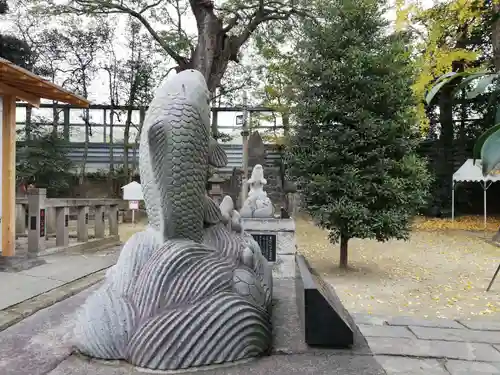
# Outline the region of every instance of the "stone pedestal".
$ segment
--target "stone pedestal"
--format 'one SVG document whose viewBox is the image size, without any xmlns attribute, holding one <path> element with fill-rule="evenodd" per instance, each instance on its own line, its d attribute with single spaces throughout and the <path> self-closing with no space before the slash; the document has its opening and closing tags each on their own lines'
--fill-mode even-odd
<svg viewBox="0 0 500 375">
<path fill-rule="evenodd" d="M 273 263 L 273 276 L 276 278 L 291 278 L 295 277 L 295 256 L 296 250 L 295 223 L 293 219 L 272 219 L 242 218 L 242 225 L 244 230 L 248 233 L 252 235 L 259 244 L 264 255 L 268 260 Z M 272 253 L 273 244 L 275 247 L 275 257 Z M 275 239 L 271 239 L 272 235 Z"/>
</svg>

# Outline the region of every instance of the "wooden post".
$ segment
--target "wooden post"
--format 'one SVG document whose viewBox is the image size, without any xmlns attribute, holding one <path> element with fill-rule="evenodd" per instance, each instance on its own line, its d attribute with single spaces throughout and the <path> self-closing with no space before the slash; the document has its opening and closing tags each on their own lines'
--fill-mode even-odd
<svg viewBox="0 0 500 375">
<path fill-rule="evenodd" d="M 1 232 L 2 256 L 15 256 L 15 170 L 16 156 L 15 152 L 16 142 L 16 125 L 15 121 L 16 107 L 16 98 L 11 96 L 3 96 L 2 133 L 2 173 L 1 194 L 2 198 L 1 215 Z"/>
</svg>

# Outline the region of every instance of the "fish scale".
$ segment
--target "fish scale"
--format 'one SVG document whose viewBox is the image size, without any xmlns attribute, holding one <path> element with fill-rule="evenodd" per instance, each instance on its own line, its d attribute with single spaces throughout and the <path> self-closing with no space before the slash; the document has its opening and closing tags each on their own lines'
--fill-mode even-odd
<svg viewBox="0 0 500 375">
<path fill-rule="evenodd" d="M 206 194 L 206 180 L 209 164 L 219 167 L 227 165 L 227 157 L 216 141 L 210 135 L 209 128 L 210 122 L 209 93 L 204 78 L 199 72 L 189 71 L 185 74 L 181 73 L 166 81 L 159 87 L 146 116 L 141 134 L 141 144 L 139 158 L 139 167 L 148 217 L 151 226 L 162 233 L 164 242 L 168 239 L 186 239 L 201 242 L 203 237 L 204 221 L 216 223 L 220 218 L 220 211 L 216 205 Z"/>
</svg>

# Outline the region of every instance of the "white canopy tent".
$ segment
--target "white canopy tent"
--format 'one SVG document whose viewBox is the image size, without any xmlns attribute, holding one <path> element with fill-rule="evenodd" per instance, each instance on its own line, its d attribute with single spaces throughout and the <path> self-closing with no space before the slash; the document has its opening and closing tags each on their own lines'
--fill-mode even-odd
<svg viewBox="0 0 500 375">
<path fill-rule="evenodd" d="M 484 225 L 486 228 L 487 218 L 487 209 L 486 205 L 487 201 L 487 190 L 493 182 L 500 181 L 500 174 L 495 170 L 489 176 L 484 177 L 482 173 L 482 164 L 480 159 L 476 159 L 475 164 L 473 159 L 467 159 L 464 163 L 453 175 L 452 188 L 452 221 L 454 221 L 455 211 L 455 182 L 478 182 L 482 185 L 484 193 Z"/>
</svg>

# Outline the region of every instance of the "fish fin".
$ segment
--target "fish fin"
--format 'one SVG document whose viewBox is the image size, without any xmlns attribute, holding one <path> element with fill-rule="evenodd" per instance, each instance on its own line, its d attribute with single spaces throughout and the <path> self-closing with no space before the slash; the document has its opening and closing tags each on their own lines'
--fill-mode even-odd
<svg viewBox="0 0 500 375">
<path fill-rule="evenodd" d="M 204 215 L 204 223 L 209 225 L 213 225 L 218 223 L 222 221 L 222 215 L 220 209 L 216 203 L 208 196 L 205 196 Z"/>
<path fill-rule="evenodd" d="M 220 145 L 214 138 L 210 138 L 209 147 L 209 162 L 212 166 L 220 168 L 226 166 L 228 163 L 227 155 Z"/>
<path fill-rule="evenodd" d="M 148 130 L 147 136 L 149 143 L 149 153 L 154 181 L 156 186 L 153 186 L 152 193 L 155 203 L 160 203 L 160 210 L 154 211 L 159 213 L 159 221 L 160 227 L 159 229 L 164 241 L 167 240 L 167 231 L 168 213 L 166 209 L 167 195 L 166 187 L 168 184 L 166 181 L 166 172 L 167 164 L 165 160 L 165 151 L 167 140 L 165 128 L 165 122 L 160 119 L 154 122 Z"/>
</svg>

